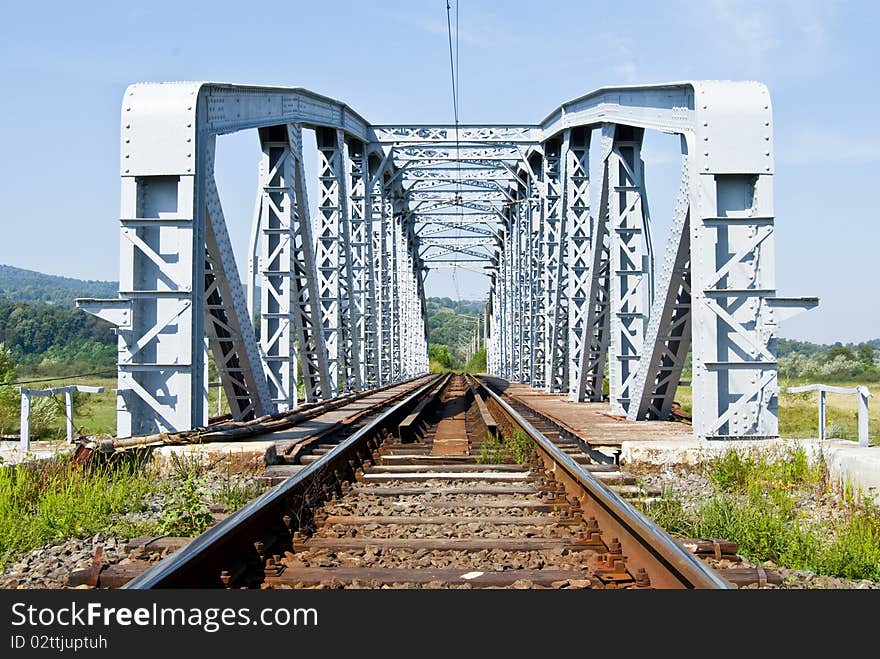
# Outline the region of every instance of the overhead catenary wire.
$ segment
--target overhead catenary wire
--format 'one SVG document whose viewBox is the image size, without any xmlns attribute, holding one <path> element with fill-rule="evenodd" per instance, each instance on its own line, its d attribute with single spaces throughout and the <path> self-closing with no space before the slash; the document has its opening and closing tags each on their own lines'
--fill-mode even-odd
<svg viewBox="0 0 880 659">
<path fill-rule="evenodd" d="M 29 384 L 73 379 L 83 377 L 102 375 L 108 376 L 116 374 L 118 372 L 115 370 L 107 370 L 88 373 L 62 376 L 47 378 L 42 378 L 31 380 L 0 383 L 0 386 L 9 386 Z"/>
<path fill-rule="evenodd" d="M 446 0 L 446 6 L 450 69 L 454 120 L 456 165 L 457 172 L 456 183 L 456 195 L 455 199 L 459 214 L 459 224 L 454 229 L 456 238 L 461 237 L 461 229 L 460 225 L 463 221 L 462 186 L 460 143 L 459 87 L 460 73 L 459 0 L 455 4 L 455 44 L 453 49 L 453 38 L 450 0 Z M 452 276 L 456 294 L 456 300 L 460 303 L 460 294 L 457 277 L 458 264 L 453 260 Z"/>
</svg>

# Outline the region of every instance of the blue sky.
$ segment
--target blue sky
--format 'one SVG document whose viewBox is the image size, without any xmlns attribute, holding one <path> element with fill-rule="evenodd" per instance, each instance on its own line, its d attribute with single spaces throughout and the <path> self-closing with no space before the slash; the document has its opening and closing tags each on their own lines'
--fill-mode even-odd
<svg viewBox="0 0 880 659">
<path fill-rule="evenodd" d="M 880 236 L 874 211 L 880 143 L 877 120 L 880 10 L 875 3 L 793 0 L 678 2 L 557 2 L 461 0 L 460 111 L 462 122 L 538 122 L 560 103 L 603 85 L 695 79 L 756 79 L 768 84 L 773 98 L 776 132 L 776 264 L 779 295 L 819 295 L 821 307 L 785 323 L 781 335 L 816 341 L 857 341 L 880 336 L 878 247 Z M 6 91 L 0 107 L 0 221 L 4 227 L 0 263 L 82 278 L 118 278 L 118 152 L 119 108 L 124 88 L 134 81 L 203 80 L 301 86 L 345 101 L 374 123 L 452 121 L 444 1 L 290 2 L 275 6 L 222 1 L 200 4 L 154 0 L 148 3 L 8 3 L 0 23 L 0 78 Z M 220 138 L 217 175 L 231 236 L 243 256 L 256 185 L 257 136 L 247 133 Z M 677 142 L 661 136 L 646 143 L 648 192 L 657 236 L 662 241 L 676 186 Z M 475 273 L 431 274 L 428 294 L 472 299 L 482 297 L 488 284 Z"/>
</svg>

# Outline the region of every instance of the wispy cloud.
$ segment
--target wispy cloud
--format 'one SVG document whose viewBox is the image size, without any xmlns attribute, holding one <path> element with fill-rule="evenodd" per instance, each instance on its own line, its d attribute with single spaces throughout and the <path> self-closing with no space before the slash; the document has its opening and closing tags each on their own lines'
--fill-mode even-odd
<svg viewBox="0 0 880 659">
<path fill-rule="evenodd" d="M 771 15 L 767 9 L 746 0 L 712 0 L 708 7 L 711 12 L 711 33 L 708 35 L 717 47 L 728 52 L 736 53 L 738 57 L 748 59 L 752 65 L 764 67 L 768 54 L 779 45 L 772 23 Z"/>
<path fill-rule="evenodd" d="M 838 10 L 840 3 L 836 1 L 822 0 L 788 0 L 785 4 L 785 12 L 791 24 L 797 31 L 800 37 L 810 46 L 814 48 L 824 47 L 828 41 L 829 27 L 833 22 Z"/>
<path fill-rule="evenodd" d="M 475 8 L 468 8 L 465 15 L 461 17 L 461 25 L 458 29 L 458 39 L 461 44 L 473 46 L 483 49 L 488 49 L 502 46 L 511 42 L 516 37 L 507 29 L 499 29 L 499 22 L 502 18 L 492 13 L 476 13 Z M 429 16 L 423 13 L 395 14 L 392 18 L 406 27 L 431 35 L 442 37 L 444 45 L 448 38 L 448 26 L 444 17 L 434 12 Z M 451 25 L 454 37 L 456 28 L 454 14 Z"/>
</svg>

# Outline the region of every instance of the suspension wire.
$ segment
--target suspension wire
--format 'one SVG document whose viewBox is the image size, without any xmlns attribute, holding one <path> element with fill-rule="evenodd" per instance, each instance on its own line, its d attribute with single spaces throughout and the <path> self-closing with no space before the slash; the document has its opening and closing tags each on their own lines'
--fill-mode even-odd
<svg viewBox="0 0 880 659">
<path fill-rule="evenodd" d="M 451 20 L 451 7 L 450 0 L 446 0 L 447 26 L 453 103 L 455 134 L 455 147 L 457 171 L 456 186 L 456 201 L 459 213 L 459 222 L 455 229 L 456 238 L 460 237 L 463 220 L 462 189 L 461 158 L 460 154 L 459 79 L 460 66 L 459 13 L 460 0 L 456 0 L 455 9 L 455 46 L 453 50 L 453 40 Z M 456 299 L 460 303 L 460 292 L 458 287 L 457 274 L 458 265 L 454 260 L 453 265 L 453 281 L 456 292 Z"/>
<path fill-rule="evenodd" d="M 21 385 L 71 379 L 96 375 L 112 375 L 118 373 L 115 369 L 111 371 L 109 370 L 88 373 L 48 378 L 43 378 L 25 381 L 16 381 L 0 383 L 1 386 Z"/>
</svg>

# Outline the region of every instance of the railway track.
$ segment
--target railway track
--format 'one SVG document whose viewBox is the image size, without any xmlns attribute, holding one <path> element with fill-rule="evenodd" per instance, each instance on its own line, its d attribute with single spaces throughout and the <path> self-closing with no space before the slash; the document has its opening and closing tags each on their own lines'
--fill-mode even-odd
<svg viewBox="0 0 880 659">
<path fill-rule="evenodd" d="M 632 479 L 615 465 L 595 460 L 588 449 L 527 409 L 517 409 L 477 379 L 449 374 L 427 379 L 379 413 L 367 412 L 355 431 L 326 434 L 289 452 L 283 482 L 127 584 L 126 588 L 198 587 L 255 588 L 369 587 L 662 588 L 730 588 L 729 584 L 624 500 L 637 492 Z"/>
</svg>

